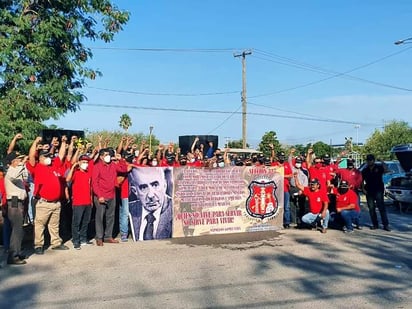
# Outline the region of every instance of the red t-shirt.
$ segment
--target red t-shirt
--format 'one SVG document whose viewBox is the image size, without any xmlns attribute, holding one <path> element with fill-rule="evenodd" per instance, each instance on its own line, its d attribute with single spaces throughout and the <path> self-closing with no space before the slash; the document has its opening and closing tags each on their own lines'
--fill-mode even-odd
<svg viewBox="0 0 412 309">
<path fill-rule="evenodd" d="M 48 166 L 38 163 L 34 167 L 27 161 L 26 166 L 31 173 L 34 179 L 35 190 L 34 191 L 34 195 L 45 199 L 49 201 L 56 201 L 60 200 L 62 191 L 62 179 L 60 179 L 64 177 L 64 172 L 63 165 L 59 157 L 53 158 L 52 164 Z"/>
<path fill-rule="evenodd" d="M 320 190 L 316 191 L 312 191 L 308 188 L 310 187 L 305 187 L 303 193 L 308 199 L 309 201 L 309 208 L 310 212 L 315 214 L 319 213 L 323 210 L 323 206 L 324 202 L 329 202 L 329 199 L 326 193 L 326 191 Z"/>
<path fill-rule="evenodd" d="M 72 201 L 73 199 L 72 206 L 87 206 L 92 205 L 91 192 L 91 182 L 92 172 L 90 168 L 86 171 L 79 169 L 74 171 L 72 179 Z"/>
<path fill-rule="evenodd" d="M 360 211 L 360 208 L 358 204 L 358 197 L 356 193 L 352 190 L 348 190 L 348 192 L 344 194 L 339 194 L 337 191 L 337 189 L 335 189 L 336 199 L 336 208 L 338 209 L 343 208 L 349 205 L 350 204 L 355 204 L 355 208 L 353 208 L 357 211 Z"/>
<path fill-rule="evenodd" d="M 289 192 L 290 187 L 289 178 L 291 177 L 292 173 L 292 169 L 289 163 L 290 162 L 285 162 L 282 164 L 281 164 L 278 162 L 275 162 L 271 163 L 271 166 L 278 167 L 282 167 L 283 165 L 284 171 L 284 192 Z"/>
<path fill-rule="evenodd" d="M 339 169 L 338 172 L 340 174 L 341 178 L 341 180 L 344 180 L 348 182 L 352 187 L 352 189 L 356 190 L 360 189 L 362 182 L 362 175 L 360 171 L 356 169 L 351 169 L 341 168 L 343 169 Z"/>
<path fill-rule="evenodd" d="M 334 165 L 331 164 L 329 165 L 324 166 L 324 167 L 326 174 L 326 180 L 329 180 L 330 181 L 335 177 L 336 173 L 336 169 Z"/>
<path fill-rule="evenodd" d="M 1 202 L 1 206 L 5 205 L 7 204 L 6 193 L 5 189 L 4 178 L 2 178 L 4 177 L 0 178 L 0 188 Z"/>
<path fill-rule="evenodd" d="M 127 174 L 124 179 L 120 184 L 120 194 L 122 199 L 130 197 L 129 196 L 129 182 Z"/>
</svg>

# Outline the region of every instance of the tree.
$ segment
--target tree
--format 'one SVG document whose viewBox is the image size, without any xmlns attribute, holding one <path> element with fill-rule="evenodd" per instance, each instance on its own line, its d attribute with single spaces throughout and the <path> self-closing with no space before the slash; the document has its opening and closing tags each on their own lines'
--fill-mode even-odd
<svg viewBox="0 0 412 309">
<path fill-rule="evenodd" d="M 280 143 L 277 138 L 276 134 L 277 133 L 273 131 L 269 131 L 264 134 L 260 143 L 259 142 L 258 150 L 262 152 L 265 156 L 271 156 L 271 149 L 270 145 L 273 145 L 275 153 L 275 154 L 281 151 L 281 147 Z"/>
<path fill-rule="evenodd" d="M 10 129 L 0 128 L 0 131 L 9 136 L 18 132 L 18 126 L 25 127 L 38 126 L 43 121 L 51 118 L 56 119 L 69 111 L 74 112 L 79 109 L 81 103 L 85 98 L 79 90 L 85 85 L 85 79 L 93 79 L 101 73 L 86 66 L 87 61 L 93 56 L 91 50 L 84 45 L 83 41 L 102 40 L 109 43 L 128 21 L 129 13 L 120 10 L 112 4 L 110 0 L 78 0 L 74 1 L 64 0 L 1 0 L 0 5 L 0 118 L 10 124 Z"/>
<path fill-rule="evenodd" d="M 105 130 L 101 131 L 91 132 L 86 132 L 86 139 L 92 143 L 96 147 L 99 143 L 99 138 L 102 138 L 103 144 L 107 139 L 108 143 L 108 146 L 115 148 L 118 146 L 121 139 L 124 135 L 124 133 L 117 131 L 110 131 Z M 132 134 L 131 133 L 130 137 L 134 138 L 134 143 L 140 146 L 142 141 L 148 141 L 149 136 L 142 133 Z M 156 147 L 160 142 L 156 137 L 152 136 L 152 145 Z"/>
<path fill-rule="evenodd" d="M 376 129 L 372 135 L 367 140 L 362 150 L 363 155 L 370 153 L 374 154 L 377 158 L 382 160 L 394 158 L 394 155 L 390 152 L 393 146 L 401 144 L 412 143 L 412 129 L 407 122 L 401 121 L 392 121 L 384 127 L 383 131 Z"/>
<path fill-rule="evenodd" d="M 127 132 L 129 127 L 132 126 L 132 122 L 130 116 L 127 114 L 122 114 L 120 118 L 119 124 L 122 129 L 126 132 Z"/>
<path fill-rule="evenodd" d="M 227 145 L 228 148 L 243 148 L 243 139 L 239 139 L 241 140 L 237 140 L 229 141 Z M 248 144 L 246 144 L 246 147 L 248 148 L 251 146 Z"/>
<path fill-rule="evenodd" d="M 312 148 L 314 152 L 317 157 L 322 157 L 326 154 L 328 154 L 332 157 L 333 155 L 331 147 L 327 144 L 323 142 L 319 141 L 312 145 Z"/>
</svg>

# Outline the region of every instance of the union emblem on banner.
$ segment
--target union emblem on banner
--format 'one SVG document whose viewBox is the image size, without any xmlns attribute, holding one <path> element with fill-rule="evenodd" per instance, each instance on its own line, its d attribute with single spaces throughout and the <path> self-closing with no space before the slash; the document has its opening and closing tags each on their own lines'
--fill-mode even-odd
<svg viewBox="0 0 412 309">
<path fill-rule="evenodd" d="M 274 181 L 265 178 L 261 178 L 252 181 L 248 187 L 249 191 L 249 195 L 246 201 L 246 210 L 248 214 L 252 217 L 261 219 L 268 218 L 274 216 L 277 212 L 279 207 L 276 192 L 277 187 Z"/>
</svg>

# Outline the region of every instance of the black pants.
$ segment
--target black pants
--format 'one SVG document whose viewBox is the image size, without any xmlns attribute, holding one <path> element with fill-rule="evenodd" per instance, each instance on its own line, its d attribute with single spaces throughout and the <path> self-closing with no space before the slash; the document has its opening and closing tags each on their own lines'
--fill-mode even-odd
<svg viewBox="0 0 412 309">
<path fill-rule="evenodd" d="M 96 233 L 96 240 L 108 239 L 113 237 L 113 230 L 115 217 L 116 201 L 115 199 L 110 199 L 104 204 L 99 203 L 98 198 L 94 196 L 94 201 L 96 209 L 95 221 Z M 104 225 L 104 219 L 106 224 Z"/>
<path fill-rule="evenodd" d="M 7 215 L 10 222 L 12 230 L 10 240 L 10 244 L 9 257 L 13 257 L 21 254 L 21 246 L 24 234 L 23 228 L 24 212 L 24 206 L 23 201 L 18 200 L 17 205 L 12 205 L 12 201 L 7 201 L 8 209 L 8 213 Z"/>
<path fill-rule="evenodd" d="M 87 237 L 88 225 L 91 219 L 92 207 L 91 205 L 86 205 L 82 206 L 72 206 L 72 241 L 74 245 L 80 245 L 80 244 L 88 241 Z"/>
</svg>

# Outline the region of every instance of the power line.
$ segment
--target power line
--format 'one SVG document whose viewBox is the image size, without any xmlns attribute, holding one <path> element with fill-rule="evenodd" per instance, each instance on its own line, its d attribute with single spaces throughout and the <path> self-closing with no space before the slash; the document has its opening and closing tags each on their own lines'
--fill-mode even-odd
<svg viewBox="0 0 412 309">
<path fill-rule="evenodd" d="M 130 48 L 110 47 L 91 47 L 91 49 L 98 50 L 110 50 L 127 51 L 150 52 L 165 52 L 198 53 L 210 53 L 227 52 L 231 52 L 242 49 L 236 48 Z"/>
<path fill-rule="evenodd" d="M 202 93 L 171 93 L 151 92 L 133 91 L 125 90 L 111 89 L 107 88 L 95 87 L 87 86 L 87 88 L 92 89 L 114 92 L 119 93 L 123 93 L 140 95 L 153 96 L 179 96 L 183 97 L 204 96 L 225 95 L 239 93 L 239 91 L 216 92 Z"/>
<path fill-rule="evenodd" d="M 215 110 L 207 110 L 187 109 L 171 108 L 151 107 L 137 106 L 123 105 L 103 104 L 83 103 L 80 105 L 87 106 L 109 108 L 114 108 L 118 109 L 120 108 L 142 110 L 156 111 L 179 112 L 197 113 L 220 114 L 231 114 L 242 115 L 242 112 L 238 112 Z M 325 119 L 319 119 L 307 117 L 292 116 L 282 115 L 263 113 L 259 113 L 249 112 L 248 115 L 255 116 L 260 116 L 274 118 L 283 118 L 300 120 L 322 122 L 348 124 L 354 125 L 359 124 L 365 126 L 375 126 L 378 124 L 365 123 L 350 121 L 341 120 Z"/>
<path fill-rule="evenodd" d="M 377 59 L 360 66 L 354 68 L 350 70 L 343 72 L 339 72 L 328 70 L 315 66 L 303 63 L 293 59 L 279 56 L 275 54 L 272 55 L 275 57 L 279 57 L 287 60 L 291 62 L 291 66 L 302 68 L 307 68 L 308 70 L 322 73 L 327 74 L 333 74 L 332 76 L 315 81 L 284 89 L 273 92 L 257 95 L 251 96 L 248 98 L 256 98 L 260 97 L 269 96 L 276 94 L 310 86 L 334 78 L 343 76 L 349 78 L 385 87 L 411 92 L 412 89 L 390 85 L 361 78 L 347 74 L 353 72 L 380 62 L 404 52 L 412 48 L 412 47 L 408 47 L 399 51 Z M 273 54 L 267 52 L 256 49 L 256 52 L 265 54 L 269 56 Z M 285 64 L 278 61 L 274 61 L 267 59 L 261 58 L 265 60 Z"/>
<path fill-rule="evenodd" d="M 213 129 L 208 132 L 208 134 L 211 134 L 212 133 L 221 127 L 231 118 L 242 108 L 242 104 L 233 112 L 217 126 Z"/>
</svg>

